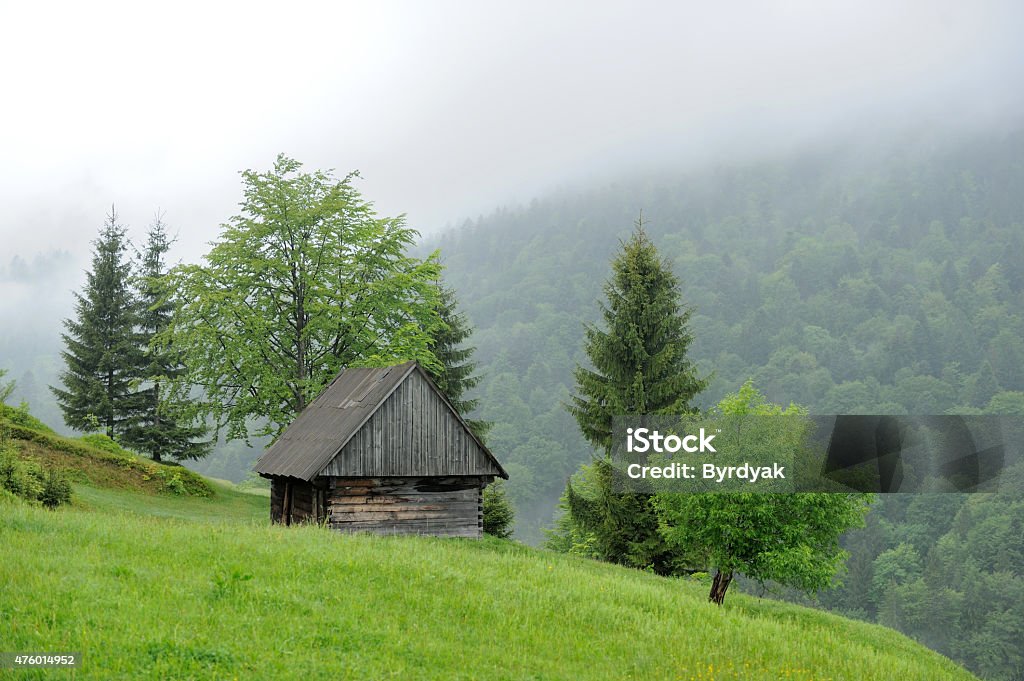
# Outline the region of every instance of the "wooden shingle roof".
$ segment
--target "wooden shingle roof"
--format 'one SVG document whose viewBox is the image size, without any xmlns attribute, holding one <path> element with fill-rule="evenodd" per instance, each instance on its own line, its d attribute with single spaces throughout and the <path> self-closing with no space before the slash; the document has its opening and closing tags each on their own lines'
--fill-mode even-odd
<svg viewBox="0 0 1024 681">
<path fill-rule="evenodd" d="M 393 366 L 377 368 L 350 368 L 341 372 L 314 401 L 309 404 L 258 460 L 254 470 L 262 476 L 282 476 L 311 480 L 324 472 L 328 466 L 351 476 L 421 475 L 426 476 L 491 475 L 507 478 L 507 474 L 493 455 L 473 433 L 451 404 L 416 361 Z M 408 402 L 413 391 L 417 404 L 407 403 L 399 410 L 394 403 L 398 398 Z M 420 389 L 398 389 L 407 381 Z M 418 418 L 425 403 L 430 413 Z M 380 410 L 393 397 L 388 409 Z M 359 431 L 373 427 L 374 433 Z M 455 443 L 455 454 L 447 451 Z M 434 427 L 441 419 L 444 427 Z"/>
</svg>

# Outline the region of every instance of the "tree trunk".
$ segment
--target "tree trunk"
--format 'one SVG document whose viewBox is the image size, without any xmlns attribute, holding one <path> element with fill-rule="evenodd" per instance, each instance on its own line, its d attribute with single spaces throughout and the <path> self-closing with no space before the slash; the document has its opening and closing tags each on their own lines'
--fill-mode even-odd
<svg viewBox="0 0 1024 681">
<path fill-rule="evenodd" d="M 153 408 L 154 422 L 153 426 L 156 433 L 159 433 L 161 429 L 161 419 L 159 411 L 160 407 L 160 386 L 159 381 L 155 381 L 153 389 Z M 161 453 L 158 447 L 152 453 L 152 459 L 156 462 L 161 462 Z"/>
<path fill-rule="evenodd" d="M 108 369 L 106 380 L 106 390 L 109 410 L 106 417 L 106 434 L 110 439 L 114 439 L 114 410 L 113 387 L 113 371 Z"/>
<path fill-rule="evenodd" d="M 716 569 L 716 571 L 709 596 L 710 601 L 720 606 L 723 602 L 729 586 L 733 578 L 733 573 L 731 570 L 726 572 Z"/>
</svg>

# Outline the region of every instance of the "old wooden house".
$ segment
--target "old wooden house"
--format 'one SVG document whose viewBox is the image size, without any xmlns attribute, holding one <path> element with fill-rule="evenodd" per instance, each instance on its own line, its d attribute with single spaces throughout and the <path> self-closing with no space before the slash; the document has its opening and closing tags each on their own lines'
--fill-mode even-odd
<svg viewBox="0 0 1024 681">
<path fill-rule="evenodd" d="M 477 537 L 482 533 L 482 490 L 497 477 L 508 479 L 504 469 L 417 363 L 411 362 L 383 368 L 352 368 L 344 370 L 295 420 L 257 461 L 256 472 L 271 480 L 271 521 L 277 523 L 322 522 L 339 531 L 363 531 Z"/>
</svg>

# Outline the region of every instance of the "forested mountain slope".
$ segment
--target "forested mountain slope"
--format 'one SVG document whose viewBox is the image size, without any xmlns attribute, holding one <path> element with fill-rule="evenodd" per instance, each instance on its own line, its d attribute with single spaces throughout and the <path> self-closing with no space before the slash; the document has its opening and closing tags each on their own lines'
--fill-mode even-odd
<svg viewBox="0 0 1024 681">
<path fill-rule="evenodd" d="M 536 540 L 569 476 L 590 455 L 562 404 L 571 385 L 571 369 L 581 358 L 582 323 L 593 320 L 611 255 L 642 210 L 646 229 L 682 278 L 685 300 L 695 307 L 693 357 L 715 377 L 702 402 L 709 405 L 750 377 L 774 403 L 800 402 L 816 413 L 939 413 L 967 408 L 1024 411 L 1024 191 L 1024 134 L 1017 132 L 954 142 L 917 143 L 866 150 L 850 147 L 704 171 L 610 184 L 590 191 L 563 192 L 474 220 L 423 245 L 441 248 L 449 279 L 474 327 L 481 373 L 481 416 L 496 422 L 488 441 L 510 470 L 522 537 Z"/>
<path fill-rule="evenodd" d="M 481 417 L 496 421 L 488 442 L 509 470 L 522 539 L 539 541 L 568 478 L 591 455 L 562 404 L 572 386 L 572 367 L 582 360 L 582 324 L 596 319 L 609 259 L 642 210 L 647 231 L 682 279 L 685 301 L 694 306 L 692 356 L 714 379 L 700 401 L 708 407 L 749 378 L 775 403 L 798 402 L 814 413 L 1024 413 L 1024 134 L 1017 132 L 962 140 L 863 148 L 854 146 L 687 174 L 654 176 L 585 191 L 558 193 L 519 208 L 498 210 L 424 244 L 441 249 L 448 277 L 473 325 L 481 373 Z M 851 555 L 846 585 L 823 596 L 822 605 L 898 628 L 991 679 L 1014 679 L 1023 673 L 1024 541 L 1019 468 L 1006 474 L 1006 492 L 993 496 L 943 495 L 883 498 L 868 516 L 868 527 L 843 539 Z"/>
</svg>

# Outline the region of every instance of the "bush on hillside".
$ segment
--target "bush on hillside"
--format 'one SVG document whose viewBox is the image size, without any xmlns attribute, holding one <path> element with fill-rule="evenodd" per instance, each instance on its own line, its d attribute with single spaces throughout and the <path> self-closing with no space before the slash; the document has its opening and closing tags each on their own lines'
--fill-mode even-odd
<svg viewBox="0 0 1024 681">
<path fill-rule="evenodd" d="M 484 488 L 483 496 L 483 527 L 484 533 L 501 538 L 508 538 L 512 535 L 514 520 L 514 509 L 507 496 L 503 480 L 498 480 Z"/>
<path fill-rule="evenodd" d="M 47 508 L 55 508 L 59 505 L 69 503 L 71 499 L 72 491 L 71 485 L 65 477 L 56 470 L 50 469 L 46 473 L 43 483 L 43 486 L 38 498 Z"/>
<path fill-rule="evenodd" d="M 93 433 L 79 437 L 81 441 L 96 449 L 110 453 L 115 454 L 131 455 L 129 452 L 119 445 L 116 441 L 104 434 L 100 433 Z"/>
<path fill-rule="evenodd" d="M 50 509 L 70 502 L 72 490 L 69 482 L 60 472 L 53 470 L 44 471 L 40 465 L 34 462 L 20 460 L 9 446 L 0 447 L 0 488 L 23 499 L 41 502 Z"/>
</svg>

